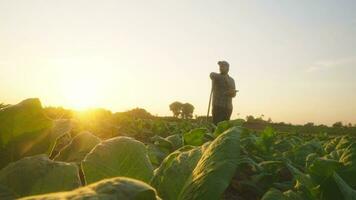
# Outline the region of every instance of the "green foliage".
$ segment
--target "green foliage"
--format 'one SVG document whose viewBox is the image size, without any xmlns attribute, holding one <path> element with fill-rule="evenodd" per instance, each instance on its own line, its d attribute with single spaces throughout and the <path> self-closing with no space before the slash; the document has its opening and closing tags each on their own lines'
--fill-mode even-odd
<svg viewBox="0 0 356 200">
<path fill-rule="evenodd" d="M 202 149 L 203 148 L 199 147 L 186 146 L 168 155 L 162 163 L 160 167 L 155 171 L 155 174 L 151 182 L 151 185 L 156 188 L 159 194 L 163 199 L 168 200 L 172 200 L 177 199 L 182 190 L 184 186 L 190 179 L 193 171 L 202 154 Z"/>
<path fill-rule="evenodd" d="M 74 162 L 78 164 L 82 163 L 81 162 L 84 158 L 95 146 L 101 142 L 101 140 L 100 139 L 89 132 L 83 132 L 74 137 L 70 143 L 62 149 L 59 153 L 54 159 L 56 161 L 70 162 Z"/>
<path fill-rule="evenodd" d="M 239 151 L 240 135 L 243 129 L 236 127 L 228 130 L 215 139 L 207 148 L 198 162 L 196 167 L 195 167 L 189 180 L 185 185 L 178 199 L 182 199 L 186 200 L 193 199 L 204 199 L 208 200 L 213 199 L 219 199 L 228 186 L 237 168 L 239 159 Z"/>
<path fill-rule="evenodd" d="M 12 191 L 8 188 L 2 185 L 0 185 L 0 199 L 3 200 L 12 200 L 18 198 L 18 196 Z"/>
<path fill-rule="evenodd" d="M 67 192 L 54 193 L 23 198 L 20 200 L 84 200 L 88 199 L 103 200 L 113 199 L 136 200 L 161 200 L 156 194 L 155 189 L 143 182 L 136 180 L 128 178 L 122 177 L 117 177 L 110 179 L 105 179 L 87 186 L 79 188 L 75 190 Z"/>
<path fill-rule="evenodd" d="M 165 138 L 167 140 L 170 142 L 171 142 L 173 150 L 176 150 L 182 147 L 183 145 L 183 140 L 181 135 L 177 134 L 172 134 L 174 135 L 171 135 Z"/>
<path fill-rule="evenodd" d="M 205 134 L 209 132 L 208 131 L 206 128 L 196 128 L 198 129 L 194 129 L 188 132 L 183 135 L 184 143 L 186 145 L 200 146 L 201 145 L 206 141 L 205 138 Z"/>
<path fill-rule="evenodd" d="M 0 109 L 2 109 L 8 106 L 10 106 L 10 105 L 2 103 L 0 103 Z"/>
<path fill-rule="evenodd" d="M 309 200 L 354 199 L 356 184 L 356 141 L 354 135 L 337 135 L 327 134 L 328 130 L 339 131 L 351 131 L 353 127 L 330 127 L 309 123 L 297 126 L 263 120 L 263 116 L 258 118 L 248 117 L 247 122 L 241 119 L 221 122 L 216 127 L 204 120 L 184 119 L 169 117 L 157 117 L 150 115 L 143 109 L 137 109 L 124 113 L 113 113 L 103 109 L 75 112 L 65 112 L 68 119 L 58 117 L 62 109 L 42 109 L 40 102 L 34 98 L 16 105 L 0 108 L 0 167 L 15 161 L 0 171 L 0 199 L 12 199 L 28 195 L 52 192 L 62 192 L 29 197 L 33 199 L 113 199 L 119 197 L 125 199 L 158 199 L 155 190 L 164 199 L 172 200 L 207 199 L 266 199 Z M 49 160 L 45 155 L 23 158 L 24 157 L 43 153 L 50 154 L 55 161 Z M 79 177 L 91 185 L 77 189 L 80 184 Z M 61 120 L 49 120 L 49 115 Z M 317 133 L 313 135 L 306 134 L 302 131 Z M 183 103 L 178 114 L 182 115 Z M 150 183 L 154 188 L 144 183 Z M 213 133 L 209 131 L 215 129 Z"/>
<path fill-rule="evenodd" d="M 334 179 L 337 184 L 338 187 L 342 194 L 344 199 L 347 200 L 356 200 L 356 191 L 352 188 L 336 173 L 334 173 L 333 176 Z"/>
<path fill-rule="evenodd" d="M 146 146 L 149 159 L 152 164 L 154 168 L 157 168 L 170 152 L 170 151 L 166 149 L 153 144 L 147 144 L 147 146 Z"/>
<path fill-rule="evenodd" d="M 27 99 L 15 105 L 4 108 L 0 110 L 0 168 L 11 162 L 18 160 L 26 156 L 30 156 L 45 153 L 49 155 L 57 138 L 62 135 L 71 131 L 71 122 L 68 120 L 58 120 L 54 121 L 50 120 L 43 114 L 43 110 L 40 101 L 37 99 Z"/>
<path fill-rule="evenodd" d="M 213 134 L 216 138 L 218 136 L 230 128 L 236 126 L 241 126 L 244 122 L 244 120 L 238 119 L 237 120 L 225 121 L 220 122 L 218 123 L 216 128 Z"/>
<path fill-rule="evenodd" d="M 27 157 L 13 163 L 11 163 L 0 171 L 0 185 L 5 187 L 12 191 L 13 194 L 20 197 L 24 196 L 54 192 L 69 190 L 76 188 L 80 186 L 80 182 L 78 172 L 78 168 L 73 164 L 52 161 L 48 159 L 47 155 L 39 155 L 31 157 Z M 5 195 L 1 193 L 0 196 Z M 0 190 L 2 192 L 5 190 Z"/>
<path fill-rule="evenodd" d="M 27 99 L 14 106 L 10 106 L 0 110 L 0 128 L 1 132 L 0 139 L 0 143 L 3 147 L 7 145 L 12 141 L 24 134 L 40 132 L 48 128 L 52 125 L 50 120 L 49 120 L 43 115 L 41 103 L 38 99 Z"/>
<path fill-rule="evenodd" d="M 100 180 L 105 178 L 109 178 L 117 176 L 123 176 L 140 180 L 145 182 L 149 182 L 153 174 L 153 168 L 148 156 L 146 147 L 143 143 L 128 137 L 116 137 L 102 142 L 95 147 L 85 158 L 82 163 L 82 166 L 85 177 L 87 183 L 92 183 Z"/>
<path fill-rule="evenodd" d="M 273 144 L 276 136 L 274 130 L 270 127 L 266 127 L 264 131 L 261 133 L 256 142 L 256 145 L 257 147 L 260 151 L 261 152 L 265 154 L 269 154 L 272 148 L 273 148 Z"/>
<path fill-rule="evenodd" d="M 270 189 L 268 192 L 267 191 L 264 195 L 261 200 L 287 200 L 286 196 L 280 191 L 274 188 Z"/>
</svg>

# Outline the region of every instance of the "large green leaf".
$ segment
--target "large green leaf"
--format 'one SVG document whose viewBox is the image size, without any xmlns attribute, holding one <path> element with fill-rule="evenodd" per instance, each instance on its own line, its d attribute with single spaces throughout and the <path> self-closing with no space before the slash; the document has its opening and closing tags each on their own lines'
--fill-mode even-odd
<svg viewBox="0 0 356 200">
<path fill-rule="evenodd" d="M 308 171 L 313 179 L 318 183 L 320 183 L 324 182 L 327 178 L 332 176 L 334 172 L 342 167 L 342 163 L 338 162 L 339 161 L 328 159 L 326 159 L 316 158 L 310 166 L 309 165 Z"/>
<path fill-rule="evenodd" d="M 167 140 L 171 142 L 173 149 L 174 150 L 176 150 L 182 147 L 183 145 L 183 140 L 181 135 L 177 134 L 172 134 L 174 135 L 171 135 L 165 138 Z"/>
<path fill-rule="evenodd" d="M 20 200 L 86 200 L 90 199 L 101 200 L 112 200 L 116 199 L 121 200 L 161 200 L 156 194 L 155 189 L 143 182 L 136 180 L 128 178 L 122 177 L 118 177 L 110 179 L 105 179 L 87 186 L 79 188 L 75 190 L 67 192 L 53 193 L 42 195 L 26 197 Z"/>
<path fill-rule="evenodd" d="M 58 155 L 54 158 L 54 160 L 59 161 L 80 163 L 84 158 L 97 144 L 101 142 L 101 140 L 97 137 L 89 132 L 83 132 L 74 137 L 70 143 L 62 149 Z"/>
<path fill-rule="evenodd" d="M 324 150 L 328 153 L 329 153 L 335 150 L 336 147 L 341 139 L 341 137 L 335 137 L 324 144 Z"/>
<path fill-rule="evenodd" d="M 338 173 L 352 188 L 356 189 L 356 143 L 352 143 L 346 148 L 345 148 L 340 157 L 339 162 L 343 163 L 344 167 L 340 170 L 339 169 Z"/>
<path fill-rule="evenodd" d="M 0 185 L 0 199 L 3 200 L 12 200 L 18 197 L 15 193 L 8 188 L 2 185 Z"/>
<path fill-rule="evenodd" d="M 171 151 L 173 148 L 173 144 L 168 140 L 167 139 L 157 135 L 156 135 L 152 137 L 151 136 L 151 141 L 155 143 L 154 144 L 162 148 L 164 148 L 168 150 L 169 151 Z"/>
<path fill-rule="evenodd" d="M 341 199 L 343 195 L 341 189 L 337 186 L 338 184 L 335 180 L 334 174 L 337 173 L 343 181 L 351 187 L 355 188 L 356 184 L 356 169 L 355 165 L 356 151 L 356 145 L 351 144 L 346 148 L 332 151 L 331 153 L 327 155 L 322 158 L 317 158 L 312 161 L 310 165 L 307 169 L 310 175 L 315 183 L 319 184 L 320 193 L 319 198 L 325 200 Z M 348 143 L 346 137 L 342 137 L 339 144 L 344 144 Z"/>
<path fill-rule="evenodd" d="M 152 164 L 155 168 L 157 168 L 165 158 L 170 152 L 170 151 L 165 148 L 163 148 L 159 146 L 152 144 L 147 144 L 147 150 L 149 158 Z"/>
<path fill-rule="evenodd" d="M 69 132 L 71 128 L 71 124 L 69 120 L 61 120 L 53 121 L 48 119 L 44 114 L 40 101 L 37 99 L 27 99 L 16 105 L 10 106 L 0 110 L 0 168 L 11 162 L 18 160 L 26 156 L 30 156 L 45 153 L 49 155 L 57 138 L 60 136 Z"/>
<path fill-rule="evenodd" d="M 243 119 L 238 119 L 234 120 L 224 121 L 218 123 L 216 128 L 213 134 L 216 138 L 218 136 L 230 128 L 236 126 L 243 126 L 241 125 L 245 122 L 244 121 Z"/>
<path fill-rule="evenodd" d="M 6 108 L 0 110 L 0 128 L 1 132 L 0 137 L 0 145 L 5 146 L 13 140 L 23 134 L 33 132 L 38 132 L 50 127 L 52 125 L 50 120 L 45 117 L 42 111 L 42 107 L 39 99 L 27 99 L 15 105 L 6 107 Z"/>
<path fill-rule="evenodd" d="M 155 174 L 150 184 L 155 187 L 162 198 L 166 200 L 172 200 L 177 199 L 183 187 L 190 177 L 196 165 L 202 154 L 202 149 L 203 148 L 199 147 L 186 146 L 172 153 L 166 157 L 160 166 L 155 172 Z"/>
<path fill-rule="evenodd" d="M 318 191 L 318 188 L 313 181 L 309 174 L 306 174 L 302 172 L 301 171 L 290 164 L 286 164 L 287 167 L 291 173 L 293 177 L 295 184 L 295 188 L 303 193 L 303 198 L 306 199 L 315 199 L 317 195 Z"/>
<path fill-rule="evenodd" d="M 201 199 L 210 200 L 219 199 L 228 186 L 236 170 L 239 161 L 240 139 L 240 135 L 243 129 L 237 126 L 226 131 L 217 137 L 207 148 L 204 152 L 193 171 L 191 176 L 186 183 L 178 199 L 190 200 L 193 199 Z"/>
<path fill-rule="evenodd" d="M 338 150 L 340 149 L 347 148 L 354 140 L 354 139 L 348 136 L 343 136 L 339 141 L 335 148 Z"/>
<path fill-rule="evenodd" d="M 184 143 L 186 145 L 200 146 L 201 145 L 205 142 L 204 138 L 205 134 L 209 131 L 205 128 L 196 128 L 198 129 L 194 129 L 188 132 L 183 135 Z"/>
<path fill-rule="evenodd" d="M 353 143 L 347 147 L 342 153 L 340 158 L 340 162 L 341 162 L 346 166 L 348 166 L 356 168 L 356 143 Z"/>
<path fill-rule="evenodd" d="M 356 200 L 356 191 L 352 188 L 336 173 L 334 173 L 333 176 L 334 179 L 345 200 Z"/>
<path fill-rule="evenodd" d="M 337 199 L 341 197 L 341 193 L 338 189 L 336 184 L 332 177 L 335 171 L 341 169 L 343 164 L 335 160 L 322 158 L 316 158 L 309 167 L 308 170 L 310 176 L 313 180 L 313 181 L 319 185 L 320 194 L 319 195 L 320 199 L 326 200 L 330 200 Z"/>
<path fill-rule="evenodd" d="M 306 159 L 309 154 L 314 153 L 322 154 L 323 153 L 323 149 L 321 143 L 321 142 L 316 139 L 315 139 L 308 141 L 303 144 L 298 146 L 295 148 L 291 150 L 292 154 L 292 157 L 291 157 L 294 162 L 294 164 L 296 164 L 300 166 L 305 166 L 306 164 Z"/>
<path fill-rule="evenodd" d="M 304 200 L 301 196 L 301 195 L 293 191 L 289 190 L 283 193 L 281 191 L 274 188 L 272 188 L 266 192 L 261 199 L 262 200 Z"/>
<path fill-rule="evenodd" d="M 48 159 L 47 155 L 39 155 L 31 157 L 26 157 L 16 162 L 10 164 L 4 168 L 0 172 L 0 184 L 12 190 L 13 193 L 19 196 L 23 196 L 39 194 L 69 190 L 76 188 L 80 186 L 80 182 L 78 173 L 78 169 L 75 164 L 70 164 L 62 162 L 56 162 Z"/>
<path fill-rule="evenodd" d="M 261 153 L 266 154 L 270 153 L 270 152 L 273 147 L 273 143 L 276 137 L 276 134 L 272 127 L 266 127 L 262 132 L 259 137 L 258 137 L 256 142 L 256 146 L 259 150 Z"/>
<path fill-rule="evenodd" d="M 109 178 L 117 176 L 123 176 L 132 178 L 148 182 L 151 178 L 153 174 L 153 168 L 148 156 L 146 147 L 143 143 L 128 137 L 117 137 L 102 142 L 95 147 L 85 158 L 82 163 L 82 166 L 85 177 L 87 183 L 92 183 L 100 180 L 105 178 Z"/>
<path fill-rule="evenodd" d="M 302 193 L 295 192 L 291 190 L 289 190 L 283 193 L 285 197 L 289 200 L 304 200 L 306 199 L 301 196 L 304 196 L 300 194 Z"/>
<path fill-rule="evenodd" d="M 272 188 L 266 192 L 261 199 L 262 200 L 287 200 L 287 197 L 280 191 L 274 188 Z"/>
</svg>

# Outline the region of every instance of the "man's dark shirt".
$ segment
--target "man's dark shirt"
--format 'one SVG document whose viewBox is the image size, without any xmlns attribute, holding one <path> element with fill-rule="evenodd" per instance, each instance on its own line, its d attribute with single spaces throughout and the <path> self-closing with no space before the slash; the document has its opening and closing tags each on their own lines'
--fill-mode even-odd
<svg viewBox="0 0 356 200">
<path fill-rule="evenodd" d="M 236 93 L 235 82 L 233 78 L 226 74 L 226 75 L 221 74 L 212 72 L 210 75 L 211 80 L 212 78 L 213 84 L 213 106 L 216 106 L 228 109 L 232 109 L 233 107 L 232 102 L 232 98 L 236 96 Z"/>
</svg>

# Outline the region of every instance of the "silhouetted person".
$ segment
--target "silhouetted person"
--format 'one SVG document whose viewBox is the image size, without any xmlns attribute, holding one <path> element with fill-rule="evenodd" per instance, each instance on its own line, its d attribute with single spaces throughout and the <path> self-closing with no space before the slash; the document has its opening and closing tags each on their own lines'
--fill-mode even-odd
<svg viewBox="0 0 356 200">
<path fill-rule="evenodd" d="M 236 96 L 236 92 L 235 83 L 234 79 L 228 75 L 229 69 L 229 63 L 225 61 L 220 61 L 218 62 L 220 73 L 211 72 L 210 76 L 212 83 L 213 91 L 212 112 L 213 122 L 215 125 L 221 121 L 230 120 L 233 108 L 232 102 L 232 98 Z"/>
</svg>

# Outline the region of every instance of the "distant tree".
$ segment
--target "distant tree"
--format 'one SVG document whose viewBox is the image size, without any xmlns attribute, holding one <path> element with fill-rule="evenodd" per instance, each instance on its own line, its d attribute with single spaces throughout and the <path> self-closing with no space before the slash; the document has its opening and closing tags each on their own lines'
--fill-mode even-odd
<svg viewBox="0 0 356 200">
<path fill-rule="evenodd" d="M 319 128 L 328 128 L 328 126 L 323 124 L 318 125 Z"/>
<path fill-rule="evenodd" d="M 149 119 L 153 118 L 153 115 L 149 113 L 149 112 L 142 108 L 134 108 L 134 109 L 124 112 L 123 114 L 130 117 L 141 119 Z"/>
<path fill-rule="evenodd" d="M 306 127 L 313 127 L 314 125 L 314 123 L 313 122 L 309 122 L 304 125 Z"/>
<path fill-rule="evenodd" d="M 173 112 L 173 116 L 178 118 L 182 111 L 183 105 L 181 102 L 176 101 L 176 102 L 171 103 L 169 106 L 170 110 Z"/>
<path fill-rule="evenodd" d="M 343 126 L 342 122 L 336 122 L 331 126 L 334 128 L 342 128 Z"/>
<path fill-rule="evenodd" d="M 253 122 L 255 120 L 254 116 L 250 115 L 246 116 L 246 121 L 249 122 Z"/>
<path fill-rule="evenodd" d="M 194 110 L 194 106 L 193 105 L 189 103 L 186 103 L 182 105 L 182 109 L 181 114 L 183 119 L 188 119 L 192 118 Z"/>
</svg>

